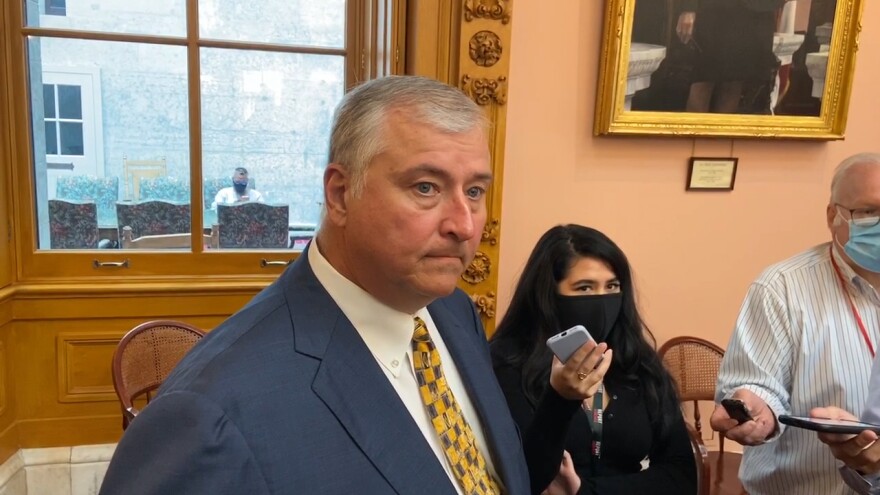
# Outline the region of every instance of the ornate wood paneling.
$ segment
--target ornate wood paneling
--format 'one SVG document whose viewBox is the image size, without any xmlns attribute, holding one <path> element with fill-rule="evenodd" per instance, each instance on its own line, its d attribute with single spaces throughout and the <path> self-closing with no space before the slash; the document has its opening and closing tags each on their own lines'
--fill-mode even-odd
<svg viewBox="0 0 880 495">
<path fill-rule="evenodd" d="M 92 332 L 61 332 L 57 337 L 57 359 L 58 401 L 63 403 L 68 402 L 116 401 L 109 363 L 111 362 L 114 350 L 122 335 Z"/>
<path fill-rule="evenodd" d="M 484 109 L 492 125 L 489 140 L 494 178 L 493 186 L 487 198 L 489 220 L 483 233 L 478 254 L 462 278 L 461 286 L 476 302 L 488 334 L 494 332 L 495 298 L 497 287 L 497 269 L 499 252 L 498 239 L 501 223 L 501 185 L 503 181 L 504 150 L 506 127 L 506 111 L 513 1 L 499 0 L 412 0 L 409 5 L 407 29 L 407 57 L 406 72 L 438 79 L 460 88 Z"/>
<path fill-rule="evenodd" d="M 489 335 L 494 331 L 496 312 L 497 272 L 499 253 L 498 236 L 501 224 L 501 186 L 503 182 L 507 92 L 510 55 L 511 23 L 513 15 L 513 1 L 495 0 L 464 0 L 462 8 L 459 48 L 459 74 L 455 83 L 478 104 L 483 107 L 492 123 L 492 133 L 490 137 L 490 150 L 493 161 L 494 185 L 489 197 L 489 216 L 481 238 L 481 246 L 478 254 L 463 278 L 469 285 L 466 289 L 472 296 Z"/>
<path fill-rule="evenodd" d="M 12 308 L 11 291 L 0 289 L 0 463 L 4 462 L 18 450 L 18 434 L 15 424 L 15 403 L 14 362 L 11 356 L 13 347 L 12 342 Z"/>
<path fill-rule="evenodd" d="M 14 348 L 7 345 L 7 358 L 15 360 L 15 389 L 17 437 L 21 447 L 38 447 L 113 442 L 121 435 L 121 418 L 118 401 L 113 390 L 110 363 L 117 342 L 127 331 L 143 321 L 154 319 L 178 319 L 209 331 L 249 300 L 256 288 L 230 294 L 214 293 L 198 286 L 187 292 L 179 285 L 166 291 L 154 290 L 139 292 L 124 290 L 117 294 L 94 294 L 64 297 L 49 290 L 24 292 L 22 301 L 15 296 L 15 320 L 8 325 L 7 335 L 14 333 L 16 341 Z"/>
<path fill-rule="evenodd" d="M 2 417 L 7 410 L 7 365 L 8 365 L 6 353 L 6 347 L 3 341 L 0 339 L 0 417 Z"/>
<path fill-rule="evenodd" d="M 12 202 L 11 185 L 12 181 L 9 128 L 5 118 L 0 118 L 0 180 L 0 222 L 0 288 L 10 285 L 13 281 L 14 267 L 12 232 Z M 0 35 L 0 117 L 8 115 L 8 79 L 6 57 L 6 45 L 4 37 Z M 4 26 L 5 8 L 0 4 L 0 26 Z"/>
</svg>

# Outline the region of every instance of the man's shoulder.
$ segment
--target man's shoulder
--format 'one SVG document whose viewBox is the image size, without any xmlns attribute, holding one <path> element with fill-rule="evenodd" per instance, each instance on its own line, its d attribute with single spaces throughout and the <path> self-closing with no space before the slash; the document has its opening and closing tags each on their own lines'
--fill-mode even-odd
<svg viewBox="0 0 880 495">
<path fill-rule="evenodd" d="M 227 387 L 240 382 L 242 377 L 253 374 L 255 368 L 262 366 L 262 359 L 284 348 L 284 341 L 289 342 L 291 353 L 293 340 L 289 310 L 283 294 L 274 283 L 262 291 L 244 307 L 207 334 L 183 359 L 163 384 L 162 391 L 187 390 L 210 394 L 214 387 Z"/>
<path fill-rule="evenodd" d="M 459 317 L 463 315 L 468 316 L 473 315 L 474 307 L 474 301 L 464 291 L 457 287 L 452 293 L 445 297 L 439 298 L 429 305 L 429 307 L 438 305 L 442 306 Z"/>
<path fill-rule="evenodd" d="M 775 283 L 785 283 L 792 280 L 801 280 L 815 278 L 817 271 L 824 271 L 830 263 L 830 253 L 829 249 L 830 243 L 822 243 L 769 266 L 759 275 L 755 282 L 761 284 L 771 285 Z"/>
</svg>

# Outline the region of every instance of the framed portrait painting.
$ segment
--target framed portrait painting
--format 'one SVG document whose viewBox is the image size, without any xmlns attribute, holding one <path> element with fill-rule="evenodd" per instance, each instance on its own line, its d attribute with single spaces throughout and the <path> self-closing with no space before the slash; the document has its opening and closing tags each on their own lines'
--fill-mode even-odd
<svg viewBox="0 0 880 495">
<path fill-rule="evenodd" d="M 842 139 L 844 135 L 864 0 L 607 0 L 606 6 L 594 129 L 596 135 L 661 135 L 817 139 Z"/>
</svg>

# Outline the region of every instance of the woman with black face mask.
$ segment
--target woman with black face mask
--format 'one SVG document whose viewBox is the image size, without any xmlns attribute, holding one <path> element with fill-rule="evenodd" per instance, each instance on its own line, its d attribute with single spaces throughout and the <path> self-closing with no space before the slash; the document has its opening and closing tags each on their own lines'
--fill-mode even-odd
<svg viewBox="0 0 880 495">
<path fill-rule="evenodd" d="M 543 235 L 530 255 L 506 313 L 490 342 L 495 372 L 522 433 L 533 493 L 624 494 L 642 493 L 678 495 L 696 494 L 696 465 L 673 382 L 654 349 L 653 337 L 638 313 L 629 263 L 620 248 L 601 232 L 579 225 L 555 226 Z M 548 338 L 575 325 L 583 325 L 599 344 L 587 343 L 563 366 L 546 345 Z M 584 368 L 571 370 L 571 359 L 584 359 L 588 347 L 602 353 L 607 344 L 610 365 L 597 381 L 593 359 L 576 364 Z M 586 391 L 582 384 L 593 380 L 598 383 Z"/>
</svg>

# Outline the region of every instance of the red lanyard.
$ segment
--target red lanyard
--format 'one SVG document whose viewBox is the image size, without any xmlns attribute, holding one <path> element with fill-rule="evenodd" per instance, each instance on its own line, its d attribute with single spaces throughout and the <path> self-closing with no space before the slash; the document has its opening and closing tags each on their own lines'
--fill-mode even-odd
<svg viewBox="0 0 880 495">
<path fill-rule="evenodd" d="M 875 357 L 875 351 L 863 322 L 855 306 L 850 293 L 848 289 L 844 278 L 835 260 L 831 247 L 829 247 L 829 252 L 832 264 L 834 268 L 840 284 L 841 288 L 849 303 L 850 308 L 858 327 L 871 355 L 872 359 Z"/>
</svg>

